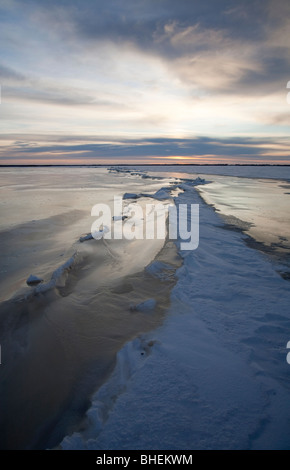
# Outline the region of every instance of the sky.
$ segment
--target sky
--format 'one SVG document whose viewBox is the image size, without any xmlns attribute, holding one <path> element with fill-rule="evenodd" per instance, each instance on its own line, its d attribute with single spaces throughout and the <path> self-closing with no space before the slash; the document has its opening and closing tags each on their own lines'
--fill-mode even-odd
<svg viewBox="0 0 290 470">
<path fill-rule="evenodd" d="M 0 0 L 0 164 L 146 164 L 179 163 L 290 164 L 290 18 L 290 0 L 13 0 Z"/>
</svg>

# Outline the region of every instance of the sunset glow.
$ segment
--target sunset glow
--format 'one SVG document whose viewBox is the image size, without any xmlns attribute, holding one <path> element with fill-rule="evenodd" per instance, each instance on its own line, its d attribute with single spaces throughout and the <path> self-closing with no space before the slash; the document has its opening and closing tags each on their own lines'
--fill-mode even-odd
<svg viewBox="0 0 290 470">
<path fill-rule="evenodd" d="M 80 0 L 40 2 L 33 0 L 0 0 L 0 33 L 1 45 L 0 78 L 1 92 L 0 123 L 1 129 L 0 164 L 83 164 L 175 162 L 180 163 L 290 163 L 289 140 L 290 108 L 287 100 L 290 64 L 289 28 L 290 4 L 287 0 L 245 1 L 195 2 L 166 0 L 154 1 L 85 1 L 86 8 Z"/>
</svg>

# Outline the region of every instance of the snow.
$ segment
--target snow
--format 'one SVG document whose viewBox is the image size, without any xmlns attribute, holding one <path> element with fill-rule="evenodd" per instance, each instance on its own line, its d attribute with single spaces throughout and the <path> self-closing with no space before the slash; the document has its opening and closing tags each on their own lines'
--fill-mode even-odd
<svg viewBox="0 0 290 470">
<path fill-rule="evenodd" d="M 153 198 L 158 200 L 162 200 L 170 198 L 170 192 L 171 188 L 160 188 L 153 196 Z"/>
<path fill-rule="evenodd" d="M 74 255 L 67 260 L 52 273 L 50 281 L 46 282 L 47 283 L 40 284 L 35 288 L 33 292 L 34 294 L 38 294 L 46 292 L 56 287 L 64 286 L 68 271 L 77 263 L 78 255 L 76 252 Z"/>
<path fill-rule="evenodd" d="M 145 269 L 148 273 L 149 273 L 154 277 L 163 280 L 167 280 L 171 278 L 175 273 L 175 269 L 173 267 L 166 263 L 159 261 L 154 261 L 148 265 Z"/>
<path fill-rule="evenodd" d="M 176 203 L 200 203 L 200 243 L 197 250 L 180 252 L 184 262 L 178 273 L 178 281 L 172 292 L 170 312 L 163 326 L 126 344 L 118 354 L 116 367 L 108 382 L 97 391 L 87 414 L 87 425 L 84 431 L 66 437 L 60 446 L 64 449 L 143 449 L 168 450 L 223 449 L 290 449 L 290 370 L 286 360 L 286 347 L 290 337 L 290 320 L 289 311 L 290 299 L 289 284 L 278 275 L 274 267 L 261 253 L 250 248 L 243 243 L 243 234 L 223 229 L 223 223 L 213 209 L 202 202 L 192 185 L 183 185 L 184 192 L 178 195 Z M 160 266 L 153 263 L 148 268 L 154 276 L 158 273 Z"/>
</svg>

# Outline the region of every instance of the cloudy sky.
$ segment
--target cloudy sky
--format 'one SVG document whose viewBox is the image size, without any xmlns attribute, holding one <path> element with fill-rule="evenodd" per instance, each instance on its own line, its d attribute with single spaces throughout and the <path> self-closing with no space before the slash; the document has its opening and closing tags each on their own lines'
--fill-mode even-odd
<svg viewBox="0 0 290 470">
<path fill-rule="evenodd" d="M 0 117 L 0 164 L 37 163 L 239 163 L 290 163 L 290 102 L 287 97 L 290 88 L 290 0 L 15 0 L 0 0 L 0 76 L 1 94 Z"/>
</svg>

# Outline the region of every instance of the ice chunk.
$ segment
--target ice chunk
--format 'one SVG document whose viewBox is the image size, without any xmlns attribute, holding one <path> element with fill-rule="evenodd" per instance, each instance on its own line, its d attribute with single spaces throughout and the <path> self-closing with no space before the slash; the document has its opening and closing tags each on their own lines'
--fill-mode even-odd
<svg viewBox="0 0 290 470">
<path fill-rule="evenodd" d="M 141 196 L 135 193 L 124 193 L 123 198 L 124 199 L 137 199 Z"/>
<path fill-rule="evenodd" d="M 146 312 L 154 310 L 154 309 L 156 306 L 156 300 L 152 298 L 141 303 L 130 307 L 131 312 L 132 311 L 135 311 Z"/>
<path fill-rule="evenodd" d="M 195 180 L 196 183 L 200 183 L 204 184 L 205 183 L 205 179 L 199 177 L 198 176 Z"/>
<path fill-rule="evenodd" d="M 109 232 L 109 229 L 106 225 L 104 228 L 98 231 L 95 231 L 79 238 L 80 243 L 81 242 L 84 242 L 92 239 L 99 240 L 104 237 L 105 234 Z"/>
<path fill-rule="evenodd" d="M 125 215 L 120 215 L 118 216 L 113 216 L 112 219 L 114 221 L 118 221 L 122 220 L 123 221 L 127 219 L 129 217 Z"/>
<path fill-rule="evenodd" d="M 175 271 L 174 267 L 166 263 L 159 261 L 155 261 L 148 265 L 145 269 L 148 273 L 154 277 L 158 278 L 158 279 L 166 281 L 167 280 L 171 280 L 172 276 L 174 276 Z"/>
<path fill-rule="evenodd" d="M 162 200 L 170 198 L 170 192 L 172 188 L 162 188 L 158 190 L 152 197 L 158 200 Z"/>
<path fill-rule="evenodd" d="M 26 281 L 27 285 L 30 286 L 35 286 L 43 282 L 43 279 L 40 278 L 34 275 L 30 275 Z"/>
<path fill-rule="evenodd" d="M 79 241 L 82 242 L 93 239 L 93 235 L 90 233 L 86 235 L 79 238 Z"/>
</svg>

